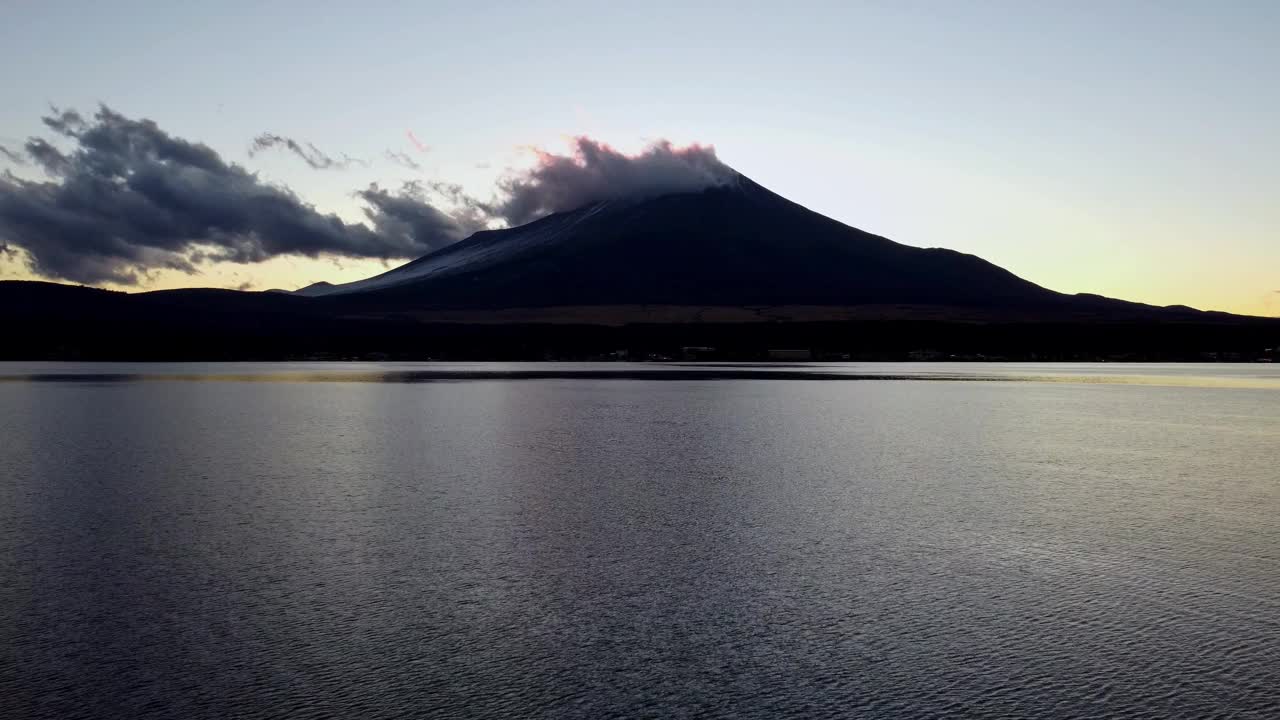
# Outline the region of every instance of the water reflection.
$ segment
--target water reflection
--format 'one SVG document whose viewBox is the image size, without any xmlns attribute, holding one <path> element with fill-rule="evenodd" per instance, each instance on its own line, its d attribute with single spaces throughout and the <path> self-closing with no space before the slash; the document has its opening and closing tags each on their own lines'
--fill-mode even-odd
<svg viewBox="0 0 1280 720">
<path fill-rule="evenodd" d="M 1280 389 L 1280 368 L 1267 365 L 1226 365 L 988 364 L 884 363 L 808 364 L 570 363 L 342 363 L 116 364 L 0 363 L 0 382 L 57 383 L 218 382 L 299 383 L 416 383 L 477 381 L 607 380 L 628 381 L 707 381 L 740 380 L 990 382 L 1016 382 Z"/>
<path fill-rule="evenodd" d="M 0 366 L 7 376 L 60 375 L 93 379 L 0 384 L 0 642 L 19 661 L 0 668 L 0 716 L 273 718 L 282 712 L 318 717 L 488 716 L 643 717 L 661 706 L 704 717 L 1054 717 L 1065 708 L 1089 717 L 1274 716 L 1280 688 L 1278 578 L 1280 423 L 1276 393 L 1199 387 L 1005 382 L 737 382 L 696 366 L 316 364 L 270 365 L 23 365 Z M 1246 367 L 815 366 L 814 373 L 923 379 L 936 375 L 1114 377 L 1249 379 Z M 348 379 L 417 377 L 469 372 L 461 382 Z M 807 368 L 731 368 L 784 379 Z M 184 376 L 264 378 L 254 382 L 181 382 Z M 668 382 L 668 371 L 710 373 L 705 381 Z M 555 375 L 516 382 L 501 375 L 534 371 Z"/>
</svg>

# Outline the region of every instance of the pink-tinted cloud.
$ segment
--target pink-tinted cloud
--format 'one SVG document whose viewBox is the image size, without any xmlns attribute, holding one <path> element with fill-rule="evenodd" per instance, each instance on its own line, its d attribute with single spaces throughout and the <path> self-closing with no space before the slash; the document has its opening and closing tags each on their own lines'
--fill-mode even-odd
<svg viewBox="0 0 1280 720">
<path fill-rule="evenodd" d="M 430 146 L 423 144 L 416 136 L 411 129 L 406 130 L 406 135 L 414 147 L 420 152 L 425 153 L 431 150 Z"/>
<path fill-rule="evenodd" d="M 570 210 L 600 201 L 636 197 L 648 197 L 677 192 L 692 192 L 731 182 L 737 173 L 718 159 L 713 146 L 695 144 L 679 147 L 666 140 L 654 141 L 638 154 L 628 155 L 604 143 L 585 136 L 571 138 L 571 153 L 563 156 L 535 147 L 536 163 L 531 169 L 509 173 L 499 181 L 499 199 L 492 204 L 495 214 L 515 226 L 547 214 Z"/>
</svg>

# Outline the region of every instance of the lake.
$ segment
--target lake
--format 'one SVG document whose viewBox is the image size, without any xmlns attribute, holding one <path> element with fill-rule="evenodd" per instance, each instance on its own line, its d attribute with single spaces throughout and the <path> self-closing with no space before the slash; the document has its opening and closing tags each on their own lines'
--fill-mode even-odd
<svg viewBox="0 0 1280 720">
<path fill-rule="evenodd" d="M 806 364 L 802 365 L 309 363 L 141 364 L 0 363 L 0 716 L 65 718 L 480 717 L 1027 717 L 1274 718 L 1280 715 L 1280 365 Z"/>
</svg>

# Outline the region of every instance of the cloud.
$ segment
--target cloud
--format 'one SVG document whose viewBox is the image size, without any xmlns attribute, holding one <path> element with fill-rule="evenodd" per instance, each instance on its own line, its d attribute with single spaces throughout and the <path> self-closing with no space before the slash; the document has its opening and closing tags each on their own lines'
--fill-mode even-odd
<svg viewBox="0 0 1280 720">
<path fill-rule="evenodd" d="M 737 174 L 717 158 L 713 147 L 694 144 L 680 148 L 665 140 L 652 143 L 638 155 L 627 155 L 591 138 L 580 136 L 572 139 L 572 155 L 557 155 L 536 148 L 537 162 L 532 169 L 509 174 L 499 181 L 500 199 L 493 204 L 494 213 L 513 225 L 523 224 L 546 214 L 570 210 L 600 201 L 624 198 L 648 197 L 677 192 L 690 192 L 729 183 Z"/>
<path fill-rule="evenodd" d="M 42 122 L 53 131 L 61 135 L 76 136 L 89 125 L 76 110 L 61 110 L 54 106 L 50 106 L 51 114 L 42 118 Z"/>
<path fill-rule="evenodd" d="M 24 146 L 25 154 L 30 158 L 50 176 L 62 176 L 70 171 L 70 161 L 63 153 L 51 144 L 40 138 L 31 138 Z"/>
<path fill-rule="evenodd" d="M 517 226 L 552 213 L 569 211 L 598 202 L 625 198 L 640 199 L 678 192 L 692 192 L 729 183 L 737 172 L 719 160 L 713 147 L 695 144 L 680 148 L 665 140 L 652 143 L 638 154 L 628 155 L 592 138 L 580 136 L 571 140 L 571 153 L 564 156 L 533 147 L 536 160 L 532 168 L 508 171 L 498 180 L 497 191 L 490 201 L 482 201 L 466 193 L 460 185 L 446 182 L 431 182 L 418 186 L 447 201 L 452 208 L 451 215 L 472 228 L 495 223 Z"/>
<path fill-rule="evenodd" d="M 5 156 L 33 167 L 41 178 L 20 177 L 7 169 L 0 173 L 0 256 L 22 259 L 36 275 L 75 282 L 136 285 L 161 268 L 194 274 L 207 262 L 255 263 L 282 256 L 395 260 L 418 257 L 490 227 L 522 224 L 551 213 L 566 211 L 601 201 L 694 191 L 731 182 L 736 175 L 707 145 L 678 147 L 661 140 L 630 156 L 588 137 L 574 137 L 567 155 L 536 149 L 533 167 L 505 172 L 488 200 L 477 199 L 457 184 L 435 181 L 408 182 L 393 188 L 374 183 L 353 194 L 362 204 L 366 221 L 354 224 L 317 210 L 287 187 L 269 183 L 205 145 L 171 135 L 150 120 L 129 118 L 104 105 L 88 118 L 74 110 L 53 109 L 42 119 L 53 138 L 32 137 L 18 151 L 5 148 Z M 359 161 L 333 158 L 314 146 L 272 133 L 255 137 L 251 154 L 271 149 L 286 149 L 317 170 L 344 167 Z M 387 151 L 387 158 L 413 170 L 421 167 L 407 153 Z"/>
<path fill-rule="evenodd" d="M 488 218 L 472 212 L 446 212 L 430 204 L 423 185 L 416 182 L 405 182 L 395 194 L 374 183 L 355 194 L 366 203 L 365 213 L 375 233 L 407 245 L 421 238 L 441 238 L 440 246 L 453 242 L 484 228 Z"/>
<path fill-rule="evenodd" d="M 392 259 L 413 258 L 464 237 L 473 226 L 429 205 L 420 187 L 408 186 L 395 193 L 372 186 L 358 195 L 367 202 L 368 225 L 346 223 L 334 215 L 321 213 L 284 187 L 266 183 L 242 167 L 225 161 L 212 148 L 167 134 L 150 120 L 134 120 L 103 106 L 88 120 L 73 111 L 52 111 L 44 125 L 74 145 L 67 153 L 42 138 L 31 138 L 24 150 L 50 177 L 42 180 L 20 178 L 9 172 L 0 177 L 0 246 L 23 248 L 35 274 L 77 282 L 135 284 L 159 268 L 194 273 L 202 262 L 252 263 L 283 255 Z"/>
<path fill-rule="evenodd" d="M 415 148 L 420 152 L 424 153 L 429 152 L 431 148 L 420 141 L 416 136 L 411 129 L 406 130 L 406 136 Z"/>
<path fill-rule="evenodd" d="M 14 151 L 3 145 L 0 145 L 0 156 L 2 156 L 14 164 L 22 165 L 26 165 L 26 159 L 19 153 Z"/>
<path fill-rule="evenodd" d="M 386 158 L 392 162 L 405 168 L 415 171 L 422 171 L 422 166 L 406 153 L 391 150 L 387 150 L 385 154 Z"/>
<path fill-rule="evenodd" d="M 496 210 L 494 204 L 481 201 L 467 194 L 460 184 L 437 181 L 425 183 L 433 195 L 446 201 L 450 208 L 450 213 L 462 226 L 478 230 L 487 228 L 495 224 L 507 224 Z"/>
<path fill-rule="evenodd" d="M 365 161 L 350 157 L 344 154 L 341 159 L 336 159 L 319 150 L 316 146 L 310 143 L 300 143 L 290 138 L 271 133 L 263 133 L 255 138 L 248 153 L 252 158 L 259 153 L 268 150 L 281 147 L 299 157 L 312 168 L 320 170 L 335 169 L 339 170 L 346 169 L 354 165 L 368 166 Z"/>
</svg>

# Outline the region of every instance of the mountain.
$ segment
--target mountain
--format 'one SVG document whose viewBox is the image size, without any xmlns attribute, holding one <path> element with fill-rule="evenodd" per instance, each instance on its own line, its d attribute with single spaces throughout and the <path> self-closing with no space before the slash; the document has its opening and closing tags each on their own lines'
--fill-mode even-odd
<svg viewBox="0 0 1280 720">
<path fill-rule="evenodd" d="M 293 294 L 306 297 L 313 297 L 322 296 L 333 292 L 336 287 L 334 284 L 324 281 L 319 281 L 293 292 Z"/>
<path fill-rule="evenodd" d="M 426 308 L 488 308 L 625 305 L 713 306 L 788 305 L 837 306 L 900 304 L 1008 308 L 1044 307 L 1062 304 L 1066 297 L 1038 286 L 977 257 L 949 250 L 913 248 L 845 225 L 778 196 L 740 175 L 729 185 L 641 200 L 606 201 L 509 229 L 485 231 L 381 275 L 346 285 L 304 288 L 298 294 L 329 297 L 347 296 L 362 305 Z"/>
<path fill-rule="evenodd" d="M 1163 308 L 1089 295 L 1065 295 L 1041 287 L 977 257 L 949 250 L 909 247 L 818 215 L 740 176 L 731 183 L 698 191 L 602 202 L 509 229 L 485 231 L 373 278 L 341 285 L 318 282 L 294 293 L 197 289 L 129 294 L 48 283 L 0 282 L 0 307 L 7 308 L 2 358 L 213 359 L 380 356 L 414 358 L 499 359 L 678 356 L 686 347 L 710 347 L 723 359 L 761 359 L 773 348 L 811 348 L 818 356 L 900 360 L 924 348 L 946 356 L 992 355 L 1030 359 L 1273 357 L 1280 342 L 1280 320 L 1204 312 L 1181 306 Z"/>
</svg>

